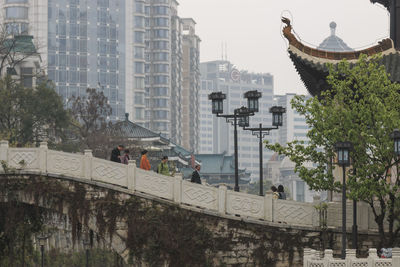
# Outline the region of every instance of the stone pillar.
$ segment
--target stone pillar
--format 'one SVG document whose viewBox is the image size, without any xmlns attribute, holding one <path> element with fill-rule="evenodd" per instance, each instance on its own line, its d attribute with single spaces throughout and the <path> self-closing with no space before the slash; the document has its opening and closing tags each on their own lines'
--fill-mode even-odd
<svg viewBox="0 0 400 267">
<path fill-rule="evenodd" d="M 274 205 L 273 197 L 271 193 L 272 192 L 266 192 L 265 196 L 264 197 L 264 212 L 265 220 L 268 221 L 272 222 L 274 217 L 273 214 L 274 210 L 273 203 Z"/>
<path fill-rule="evenodd" d="M 369 256 L 368 257 L 368 266 L 376 267 L 375 266 L 375 260 L 378 259 L 377 253 L 377 249 L 373 248 L 370 248 L 368 252 Z"/>
<path fill-rule="evenodd" d="M 303 267 L 308 267 L 308 261 L 312 256 L 311 254 L 312 252 L 310 248 L 304 248 L 303 257 Z"/>
<path fill-rule="evenodd" d="M 323 257 L 324 262 L 324 266 L 330 266 L 330 262 L 332 262 L 334 260 L 333 255 L 333 250 L 331 249 L 325 249 L 324 254 L 324 259 Z"/>
<path fill-rule="evenodd" d="M 85 179 L 90 180 L 92 179 L 92 160 L 93 156 L 92 154 L 92 150 L 88 149 L 85 149 L 84 152 L 84 174 L 82 175 Z"/>
<path fill-rule="evenodd" d="M 182 186 L 183 174 L 181 173 L 176 173 L 174 177 L 174 202 L 178 203 L 179 205 L 181 202 L 182 190 Z"/>
<path fill-rule="evenodd" d="M 218 188 L 218 209 L 219 213 L 224 214 L 226 214 L 226 204 L 227 186 L 224 184 L 220 184 Z"/>
<path fill-rule="evenodd" d="M 39 168 L 40 172 L 45 173 L 47 172 L 47 151 L 48 149 L 47 142 L 40 142 L 39 153 Z"/>
<path fill-rule="evenodd" d="M 352 260 L 353 262 L 356 258 L 356 249 L 346 249 L 346 256 L 345 261 L 346 259 L 346 265 L 348 266 L 352 266 Z"/>
<path fill-rule="evenodd" d="M 8 160 L 8 150 L 9 146 L 8 141 L 4 140 L 1 140 L 0 143 L 0 161 L 4 161 L 7 162 Z"/>
<path fill-rule="evenodd" d="M 127 185 L 128 189 L 132 191 L 132 194 L 135 189 L 136 173 L 136 168 L 137 168 L 136 164 L 136 160 L 129 160 L 128 163 L 128 168 Z"/>
<path fill-rule="evenodd" d="M 392 249 L 392 266 L 400 266 L 400 248 L 397 247 Z"/>
</svg>

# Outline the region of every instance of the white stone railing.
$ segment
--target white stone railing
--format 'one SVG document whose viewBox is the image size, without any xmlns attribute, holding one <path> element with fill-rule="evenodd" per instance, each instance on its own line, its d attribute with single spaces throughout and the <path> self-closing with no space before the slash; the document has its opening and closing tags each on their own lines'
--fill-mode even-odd
<svg viewBox="0 0 400 267">
<path fill-rule="evenodd" d="M 356 250 L 352 249 L 346 249 L 346 255 L 345 259 L 333 258 L 333 251 L 329 249 L 324 251 L 324 255 L 322 258 L 319 251 L 317 251 L 305 248 L 304 251 L 303 266 L 306 267 L 400 267 L 400 248 L 392 248 L 392 258 L 378 258 L 376 249 L 369 249 L 369 253 L 368 258 L 356 258 Z"/>
<path fill-rule="evenodd" d="M 217 188 L 193 183 L 182 180 L 182 174 L 177 173 L 174 177 L 166 176 L 150 171 L 146 171 L 136 167 L 136 161 L 129 161 L 128 165 L 113 162 L 93 157 L 91 150 L 85 150 L 84 154 L 68 153 L 47 149 L 47 142 L 42 142 L 38 148 L 10 148 L 7 141 L 0 141 L 0 161 L 5 161 L 9 167 L 20 169 L 21 173 L 25 171 L 41 174 L 69 177 L 115 185 L 128 190 L 133 194 L 137 192 L 147 194 L 152 197 L 157 197 L 173 201 L 178 204 L 182 205 L 200 207 L 224 215 L 235 215 L 272 222 L 277 222 L 290 225 L 309 226 L 319 226 L 319 215 L 314 206 L 320 202 L 308 203 L 303 203 L 287 200 L 278 200 L 272 199 L 272 195 L 268 194 L 263 197 L 255 195 L 236 192 L 227 189 L 226 185 L 221 185 Z M 340 203 L 330 203 L 328 207 L 328 227 L 341 227 Z M 363 205 L 360 209 L 364 207 L 363 213 L 359 212 L 359 229 L 364 230 L 374 229 L 375 226 L 373 220 L 364 220 L 361 216 L 371 217 L 369 211 Z M 347 218 L 351 218 L 351 206 L 349 206 Z M 351 222 L 347 222 L 350 227 Z"/>
</svg>

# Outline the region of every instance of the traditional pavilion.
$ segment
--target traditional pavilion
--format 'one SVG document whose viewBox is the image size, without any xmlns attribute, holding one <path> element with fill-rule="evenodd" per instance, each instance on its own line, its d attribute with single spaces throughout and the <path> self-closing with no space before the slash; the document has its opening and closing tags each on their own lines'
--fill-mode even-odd
<svg viewBox="0 0 400 267">
<path fill-rule="evenodd" d="M 129 148 L 131 159 L 137 160 L 137 165 L 139 165 L 141 155 L 140 152 L 145 149 L 149 151 L 148 156 L 153 170 L 154 170 L 163 156 L 168 156 L 171 165 L 174 165 L 179 172 L 183 168 L 187 168 L 199 162 L 194 160 L 191 153 L 182 147 L 174 143 L 160 134 L 152 131 L 129 120 L 129 114 L 125 113 L 125 120 L 117 122 L 111 125 L 111 127 L 107 128 L 107 133 L 114 145 L 118 144 L 122 144 Z"/>
<path fill-rule="evenodd" d="M 382 40 L 376 45 L 366 49 L 355 51 L 350 48 L 339 38 L 335 34 L 336 23 L 331 23 L 331 36 L 326 39 L 318 48 L 312 48 L 300 42 L 292 32 L 292 26 L 289 19 L 283 17 L 282 20 L 286 25 L 283 29 L 283 33 L 285 37 L 289 42 L 288 53 L 293 63 L 303 82 L 311 95 L 316 96 L 329 87 L 325 79 L 328 75 L 328 69 L 327 64 L 331 64 L 335 65 L 344 59 L 351 63 L 356 63 L 361 54 L 365 54 L 369 57 L 379 53 L 383 56 L 382 63 L 390 75 L 390 79 L 394 82 L 400 82 L 400 8 L 395 8 L 400 5 L 400 0 L 371 0 L 372 3 L 378 3 L 387 8 L 390 13 L 390 38 Z M 333 44 L 340 44 L 343 50 L 330 49 Z"/>
<path fill-rule="evenodd" d="M 225 153 L 219 154 L 196 154 L 195 159 L 201 162 L 201 168 L 200 175 L 203 180 L 209 184 L 213 185 L 226 184 L 230 189 L 234 189 L 235 179 L 234 156 L 230 156 Z M 246 169 L 239 169 L 239 185 L 242 187 L 248 187 L 250 180 L 250 172 L 246 171 Z M 190 179 L 192 174 L 193 170 L 187 168 L 182 170 L 185 179 Z"/>
</svg>

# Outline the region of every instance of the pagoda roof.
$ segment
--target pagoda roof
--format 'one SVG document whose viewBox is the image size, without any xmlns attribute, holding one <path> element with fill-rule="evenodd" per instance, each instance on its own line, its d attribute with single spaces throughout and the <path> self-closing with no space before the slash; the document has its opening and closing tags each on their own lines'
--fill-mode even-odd
<svg viewBox="0 0 400 267">
<path fill-rule="evenodd" d="M 377 54 L 382 54 L 382 63 L 390 75 L 390 79 L 394 82 L 400 82 L 400 72 L 398 68 L 400 65 L 400 52 L 395 49 L 392 40 L 388 38 L 381 41 L 376 45 L 366 49 L 353 51 L 327 51 L 310 47 L 298 40 L 292 32 L 292 27 L 289 19 L 283 17 L 282 20 L 286 25 L 283 29 L 283 33 L 285 37 L 289 42 L 288 52 L 291 59 L 304 84 L 307 88 L 310 94 L 314 96 L 319 94 L 328 88 L 328 84 L 326 82 L 326 77 L 329 75 L 328 64 L 336 65 L 345 58 L 350 64 L 355 64 L 359 58 L 361 54 L 365 54 L 370 57 Z"/>
<path fill-rule="evenodd" d="M 129 121 L 129 115 L 127 112 L 125 115 L 125 120 L 114 123 L 112 126 L 107 128 L 107 133 L 111 136 L 117 136 L 121 138 L 125 138 L 132 141 L 148 141 L 152 142 L 157 141 L 163 144 L 168 144 L 171 142 L 166 138 L 159 133 L 154 132 L 133 122 Z"/>
</svg>

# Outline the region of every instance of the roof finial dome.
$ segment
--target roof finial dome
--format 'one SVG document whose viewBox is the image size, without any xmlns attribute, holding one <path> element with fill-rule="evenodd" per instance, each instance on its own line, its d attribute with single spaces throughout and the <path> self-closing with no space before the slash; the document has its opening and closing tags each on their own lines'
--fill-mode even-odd
<svg viewBox="0 0 400 267">
<path fill-rule="evenodd" d="M 128 120 L 129 116 L 129 113 L 125 113 L 125 120 L 128 121 L 129 119 Z"/>
<path fill-rule="evenodd" d="M 338 37 L 335 32 L 337 24 L 333 21 L 329 24 L 331 31 L 331 35 L 324 40 L 317 48 L 317 49 L 327 51 L 342 52 L 349 51 L 353 51 L 353 49 L 352 49 L 346 45 L 343 40 Z"/>
<path fill-rule="evenodd" d="M 331 29 L 331 35 L 335 35 L 336 27 L 337 25 L 333 20 L 329 25 Z"/>
</svg>

